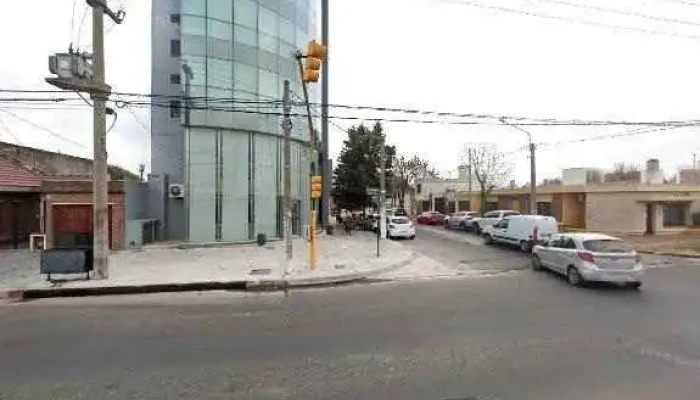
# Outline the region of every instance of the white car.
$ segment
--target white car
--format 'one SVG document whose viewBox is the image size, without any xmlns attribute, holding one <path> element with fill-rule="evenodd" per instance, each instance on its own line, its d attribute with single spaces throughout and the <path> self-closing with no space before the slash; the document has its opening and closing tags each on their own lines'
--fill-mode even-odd
<svg viewBox="0 0 700 400">
<path fill-rule="evenodd" d="M 545 268 L 566 275 L 570 284 L 576 286 L 581 286 L 588 282 L 600 281 L 621 284 L 635 289 L 640 287 L 643 274 L 643 266 L 637 253 L 620 239 L 607 235 L 595 233 L 565 233 L 554 235 L 547 241 L 537 245 L 533 248 L 532 267 L 536 271 Z"/>
<path fill-rule="evenodd" d="M 486 244 L 501 243 L 518 246 L 521 250 L 527 252 L 531 251 L 534 245 L 539 242 L 548 240 L 552 235 L 558 233 L 558 228 L 556 219 L 550 216 L 532 215 L 515 215 L 504 218 L 493 225 L 485 227 L 482 235 Z"/>
<path fill-rule="evenodd" d="M 472 230 L 478 234 L 480 234 L 486 226 L 492 225 L 506 217 L 516 215 L 520 215 L 520 213 L 516 211 L 512 210 L 497 210 L 484 213 L 482 217 L 476 217 L 471 220 L 472 226 Z"/>
<path fill-rule="evenodd" d="M 408 238 L 412 240 L 415 239 L 416 233 L 415 227 L 408 217 L 402 216 L 387 217 L 387 236 L 389 239 L 398 238 Z"/>
</svg>

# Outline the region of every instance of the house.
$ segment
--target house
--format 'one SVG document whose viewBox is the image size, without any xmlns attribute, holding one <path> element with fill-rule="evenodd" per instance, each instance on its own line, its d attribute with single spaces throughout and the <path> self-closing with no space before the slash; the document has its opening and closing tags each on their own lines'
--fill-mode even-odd
<svg viewBox="0 0 700 400">
<path fill-rule="evenodd" d="M 455 179 L 442 179 L 440 178 L 419 180 L 416 184 L 415 192 L 411 197 L 412 210 L 414 214 L 426 211 L 439 211 L 443 213 L 451 213 L 462 210 L 471 210 L 471 205 L 469 200 L 456 200 L 456 193 L 473 191 L 478 189 L 478 183 L 471 173 L 471 168 L 467 165 L 462 165 L 458 167 L 458 177 Z"/>
<path fill-rule="evenodd" d="M 0 246 L 16 248 L 27 246 L 30 234 L 45 234 L 47 247 L 83 245 L 92 244 L 92 160 L 4 142 L 0 142 Z M 118 167 L 110 166 L 108 170 L 110 176 L 109 189 L 109 244 L 111 249 L 122 249 L 125 243 L 126 197 L 126 188 L 131 182 L 140 180 L 138 176 Z"/>
</svg>

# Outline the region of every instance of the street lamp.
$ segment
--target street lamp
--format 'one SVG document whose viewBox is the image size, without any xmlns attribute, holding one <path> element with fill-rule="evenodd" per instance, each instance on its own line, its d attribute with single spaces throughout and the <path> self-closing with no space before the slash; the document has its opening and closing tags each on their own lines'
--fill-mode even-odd
<svg viewBox="0 0 700 400">
<path fill-rule="evenodd" d="M 535 215 L 537 214 L 536 191 L 536 158 L 535 160 L 536 146 L 534 142 L 533 142 L 531 133 L 524 129 L 519 126 L 507 122 L 505 118 L 500 118 L 500 122 L 511 127 L 527 134 L 529 143 L 528 147 L 530 154 L 530 187 L 529 204 L 530 214 Z"/>
</svg>

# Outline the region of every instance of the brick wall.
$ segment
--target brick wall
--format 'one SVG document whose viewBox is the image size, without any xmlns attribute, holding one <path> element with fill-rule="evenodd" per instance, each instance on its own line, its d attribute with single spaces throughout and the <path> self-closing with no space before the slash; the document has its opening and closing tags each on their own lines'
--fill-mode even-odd
<svg viewBox="0 0 700 400">
<path fill-rule="evenodd" d="M 53 246 L 53 218 L 52 207 L 56 204 L 92 204 L 92 193 L 53 193 L 46 194 L 44 198 L 46 203 L 46 223 L 47 241 L 49 246 Z M 111 248 L 117 250 L 124 248 L 124 222 L 124 194 L 120 193 L 110 193 L 108 201 L 111 211 L 112 230 L 111 235 L 112 239 Z"/>
<path fill-rule="evenodd" d="M 586 208 L 587 212 L 586 225 L 587 230 L 595 231 L 624 232 L 635 233 L 642 233 L 646 231 L 646 205 L 638 201 L 639 197 L 639 193 L 587 193 L 586 198 Z"/>
</svg>

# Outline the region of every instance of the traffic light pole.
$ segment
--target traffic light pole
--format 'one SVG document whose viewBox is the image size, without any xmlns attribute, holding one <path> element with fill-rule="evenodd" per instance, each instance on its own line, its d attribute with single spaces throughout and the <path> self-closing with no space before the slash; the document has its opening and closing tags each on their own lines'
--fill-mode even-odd
<svg viewBox="0 0 700 400">
<path fill-rule="evenodd" d="M 321 74 L 321 114 L 322 118 L 321 125 L 321 174 L 323 177 L 323 188 L 321 202 L 321 220 L 322 224 L 330 225 L 329 213 L 330 209 L 331 177 L 329 154 L 329 125 L 328 114 L 329 92 L 329 72 L 328 53 L 322 61 L 323 74 Z M 322 41 L 328 49 L 329 43 L 329 0 L 321 0 L 321 17 L 322 21 L 321 28 Z"/>
</svg>

